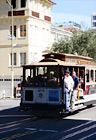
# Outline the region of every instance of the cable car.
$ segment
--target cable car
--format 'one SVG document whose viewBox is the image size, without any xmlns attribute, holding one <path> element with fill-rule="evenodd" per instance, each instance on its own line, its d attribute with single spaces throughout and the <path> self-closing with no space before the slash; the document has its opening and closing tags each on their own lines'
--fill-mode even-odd
<svg viewBox="0 0 96 140">
<path fill-rule="evenodd" d="M 58 114 L 62 113 L 66 113 L 66 109 L 65 111 L 66 106 L 65 102 L 66 100 L 64 94 L 64 74 L 67 69 L 71 72 L 70 75 L 72 74 L 72 71 L 75 71 L 80 81 L 80 87 L 78 93 L 78 100 L 75 101 L 75 109 L 73 110 L 77 110 L 82 107 L 91 105 L 96 103 L 96 63 L 92 62 L 91 63 L 92 58 L 75 55 L 58 53 L 50 53 L 44 55 L 45 58 L 39 62 L 31 65 L 26 65 L 22 66 L 23 68 L 23 78 L 21 90 L 21 99 L 20 108 L 25 110 L 26 109 L 32 109 L 32 113 L 35 115 L 41 115 L 41 116 L 45 114 L 53 114 L 57 113 Z"/>
</svg>

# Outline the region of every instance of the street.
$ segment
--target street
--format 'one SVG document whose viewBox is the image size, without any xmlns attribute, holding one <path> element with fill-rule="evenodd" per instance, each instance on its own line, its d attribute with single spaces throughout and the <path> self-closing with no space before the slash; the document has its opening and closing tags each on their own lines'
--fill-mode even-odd
<svg viewBox="0 0 96 140">
<path fill-rule="evenodd" d="M 29 111 L 23 112 L 17 111 L 19 110 L 19 106 L 18 106 L 20 101 L 18 100 L 11 100 L 9 104 L 9 100 L 4 100 L 6 101 L 0 100 L 0 107 L 2 108 L 0 111 L 0 140 L 22 140 L 20 139 L 24 140 L 28 139 L 29 140 L 65 140 L 66 139 L 71 140 L 95 140 L 96 138 L 96 106 L 94 105 L 93 107 L 84 109 L 79 112 L 74 114 L 68 115 L 62 118 L 39 118 L 29 115 L 32 113 Z M 3 107 L 3 106 L 5 102 L 7 103 L 11 106 L 10 107 L 4 106 L 4 110 Z M 13 102 L 14 102 L 14 106 L 12 106 Z M 16 103 L 17 101 L 17 106 L 16 107 Z M 12 101 L 12 105 L 11 103 Z"/>
</svg>

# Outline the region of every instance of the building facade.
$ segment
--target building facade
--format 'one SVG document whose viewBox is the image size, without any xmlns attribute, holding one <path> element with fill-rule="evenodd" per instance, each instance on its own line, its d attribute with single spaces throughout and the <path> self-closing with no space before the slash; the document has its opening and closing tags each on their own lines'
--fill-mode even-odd
<svg viewBox="0 0 96 140">
<path fill-rule="evenodd" d="M 81 25 L 75 22 L 70 21 L 68 22 L 64 22 L 53 24 L 64 30 L 71 32 L 78 31 L 76 32 L 81 31 L 82 31 L 81 26 Z"/>
<path fill-rule="evenodd" d="M 64 29 L 52 25 L 51 8 L 51 6 L 56 4 L 51 0 L 8 0 L 11 5 L 13 5 L 13 33 L 14 37 L 13 44 L 13 62 L 14 82 L 14 87 L 17 87 L 18 83 L 20 83 L 22 79 L 22 65 L 27 64 L 32 64 L 41 60 L 42 58 L 42 52 L 49 50 L 54 42 L 59 40 L 62 38 L 64 39 L 72 37 L 72 32 L 66 31 Z M 0 98 L 4 97 L 3 96 L 7 97 L 11 97 L 11 93 L 12 89 L 11 90 L 12 78 L 11 72 L 12 68 L 12 55 L 11 38 L 10 38 L 12 34 L 12 14 L 10 5 L 5 1 L 7 0 L 0 0 Z"/>
<path fill-rule="evenodd" d="M 56 3 L 50 0 L 9 0 L 10 4 L 12 5 L 13 5 L 13 25 L 14 23 L 13 30 L 14 39 L 13 44 L 13 61 L 14 81 L 14 86 L 17 86 L 17 83 L 20 83 L 21 79 L 22 72 L 22 68 L 21 66 L 25 64 L 31 64 L 38 61 L 43 58 L 42 57 L 42 53 L 50 43 L 50 32 L 52 20 L 51 13 L 51 6 Z M 7 2 L 6 4 L 6 0 L 0 0 L 0 83 L 0 94 L 1 98 L 5 93 L 5 96 L 11 96 L 11 88 L 10 90 L 11 84 L 11 74 L 12 63 L 11 61 L 12 55 L 11 40 L 8 38 L 11 36 L 12 32 L 12 26 L 11 22 L 12 18 L 11 14 L 12 14 L 10 5 L 9 6 Z"/>
<path fill-rule="evenodd" d="M 71 38 L 73 35 L 73 33 L 69 31 L 64 30 L 63 28 L 52 25 L 51 28 L 51 38 L 50 43 L 51 41 L 51 47 L 54 42 L 58 42 L 59 40 L 64 39 L 66 40 Z"/>
<path fill-rule="evenodd" d="M 94 12 L 93 14 L 92 12 L 91 19 L 91 25 L 92 29 L 95 29 L 96 31 L 96 12 Z"/>
</svg>

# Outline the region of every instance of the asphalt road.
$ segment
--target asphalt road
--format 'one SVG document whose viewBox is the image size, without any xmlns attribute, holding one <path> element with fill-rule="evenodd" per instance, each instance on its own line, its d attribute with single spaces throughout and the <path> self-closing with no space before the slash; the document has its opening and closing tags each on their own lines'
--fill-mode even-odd
<svg viewBox="0 0 96 140">
<path fill-rule="evenodd" d="M 18 111 L 19 107 L 8 108 L 0 111 L 0 140 L 28 140 L 26 139 L 31 140 L 96 140 L 96 106 L 95 106 L 91 108 L 87 108 L 83 110 L 82 110 L 78 113 L 69 115 L 62 118 L 54 118 L 56 119 L 50 118 L 39 118 L 30 115 L 30 111 L 24 112 L 20 112 Z"/>
</svg>

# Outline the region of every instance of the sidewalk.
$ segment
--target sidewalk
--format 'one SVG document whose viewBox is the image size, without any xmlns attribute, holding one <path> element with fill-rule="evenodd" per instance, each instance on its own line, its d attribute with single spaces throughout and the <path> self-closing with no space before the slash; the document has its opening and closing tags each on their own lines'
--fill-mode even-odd
<svg viewBox="0 0 96 140">
<path fill-rule="evenodd" d="M 20 106 L 20 99 L 16 98 L 12 99 L 10 98 L 6 98 L 4 99 L 0 99 L 0 111 L 3 110 L 12 108 Z"/>
</svg>

